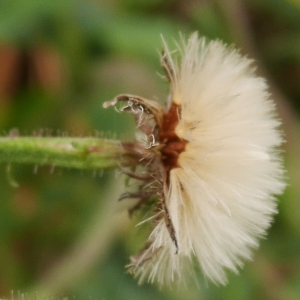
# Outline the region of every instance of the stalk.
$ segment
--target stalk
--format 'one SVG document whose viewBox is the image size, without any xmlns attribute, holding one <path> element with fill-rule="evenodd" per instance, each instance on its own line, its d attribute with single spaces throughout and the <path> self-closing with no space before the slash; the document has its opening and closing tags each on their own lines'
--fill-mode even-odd
<svg viewBox="0 0 300 300">
<path fill-rule="evenodd" d="M 19 163 L 39 165 L 50 165 L 62 167 L 81 169 L 106 169 L 118 167 L 121 158 L 124 152 L 120 142 L 115 140 L 110 140 L 94 137 L 29 137 L 10 136 L 6 137 L 0 137 L 0 162 L 11 163 Z"/>
</svg>

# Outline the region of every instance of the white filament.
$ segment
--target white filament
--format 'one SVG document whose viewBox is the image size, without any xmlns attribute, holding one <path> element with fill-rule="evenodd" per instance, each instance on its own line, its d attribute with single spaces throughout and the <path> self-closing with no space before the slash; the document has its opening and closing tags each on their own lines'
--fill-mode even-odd
<svg viewBox="0 0 300 300">
<path fill-rule="evenodd" d="M 183 57 L 179 63 L 173 59 L 170 64 L 176 69 L 171 84 L 171 100 L 181 106 L 181 113 L 176 132 L 179 137 L 188 141 L 185 151 L 181 153 L 178 162 L 180 167 L 172 169 L 170 173 L 170 187 L 166 195 L 166 201 L 176 234 L 179 250 L 177 255 L 163 218 L 156 225 L 149 239 L 152 243 L 147 253 L 160 249 L 151 259 L 138 268 L 136 273 L 141 279 L 163 284 L 186 279 L 192 270 L 195 259 L 205 276 L 217 284 L 226 284 L 226 268 L 236 272 L 245 259 L 251 259 L 251 249 L 258 247 L 258 238 L 264 236 L 277 209 L 274 196 L 281 194 L 285 186 L 283 179 L 284 174 L 277 148 L 283 142 L 278 127 L 280 123 L 276 117 L 274 103 L 269 97 L 265 80 L 256 76 L 250 59 L 241 56 L 235 49 L 228 48 L 218 41 L 207 42 L 194 33 L 182 47 L 178 47 Z M 167 55 L 171 58 L 171 52 L 167 49 Z"/>
</svg>

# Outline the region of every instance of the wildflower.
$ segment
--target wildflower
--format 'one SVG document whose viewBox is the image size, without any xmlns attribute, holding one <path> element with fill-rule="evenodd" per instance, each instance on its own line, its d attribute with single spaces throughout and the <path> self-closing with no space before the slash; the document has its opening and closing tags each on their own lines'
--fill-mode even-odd
<svg viewBox="0 0 300 300">
<path fill-rule="evenodd" d="M 163 67 L 170 82 L 170 94 L 166 109 L 154 101 L 131 95 L 119 95 L 113 101 L 104 103 L 104 107 L 113 106 L 120 102 L 126 103 L 122 110 L 133 113 L 138 127 L 144 136 L 135 143 L 123 143 L 125 149 L 131 153 L 136 165 L 143 165 L 147 174 L 127 173 L 141 182 L 138 193 L 124 194 L 121 198 L 129 197 L 138 199 L 135 209 L 139 208 L 153 197 L 158 199 L 153 210 L 153 229 L 145 248 L 137 255 L 131 258 L 130 269 L 143 281 L 157 282 L 161 285 L 172 282 L 185 281 L 197 261 L 204 275 L 216 284 L 226 284 L 226 268 L 235 272 L 243 265 L 243 259 L 251 259 L 251 249 L 258 247 L 258 239 L 265 235 L 273 216 L 277 212 L 275 196 L 281 194 L 284 188 L 282 164 L 277 149 L 283 141 L 278 128 L 280 124 L 276 117 L 275 106 L 269 95 L 265 80 L 256 76 L 251 60 L 240 55 L 235 49 L 225 47 L 220 41 L 208 42 L 194 33 L 187 41 L 178 46 L 178 51 L 181 55 L 181 61 L 177 61 L 166 45 L 161 58 Z"/>
</svg>

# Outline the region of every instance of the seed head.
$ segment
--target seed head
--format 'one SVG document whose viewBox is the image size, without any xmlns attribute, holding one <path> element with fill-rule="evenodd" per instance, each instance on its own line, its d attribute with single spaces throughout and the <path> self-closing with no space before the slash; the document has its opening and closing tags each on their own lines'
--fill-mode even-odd
<svg viewBox="0 0 300 300">
<path fill-rule="evenodd" d="M 157 282 L 161 285 L 172 282 L 185 281 L 192 272 L 194 261 L 198 263 L 204 275 L 217 284 L 226 284 L 226 269 L 237 272 L 245 259 L 251 259 L 251 249 L 258 247 L 258 239 L 264 236 L 277 210 L 275 196 L 281 194 L 284 188 L 284 173 L 278 149 L 282 142 L 282 137 L 278 127 L 280 123 L 276 116 L 274 103 L 270 98 L 267 85 L 264 79 L 256 76 L 251 60 L 242 56 L 235 50 L 226 46 L 219 41 L 208 42 L 195 33 L 176 48 L 182 58 L 177 61 L 165 43 L 161 61 L 170 84 L 170 96 L 165 108 L 156 102 L 132 95 L 121 95 L 104 105 L 108 107 L 122 101 L 126 103 L 122 110 L 134 114 L 137 126 L 145 137 L 134 143 L 124 143 L 124 148 L 130 149 L 136 165 L 143 165 L 147 175 L 129 174 L 141 181 L 138 192 L 126 196 L 138 198 L 137 210 L 151 198 L 156 197 L 156 203 L 153 209 L 153 228 L 145 247 L 139 254 L 131 258 L 130 269 L 143 281 Z"/>
</svg>

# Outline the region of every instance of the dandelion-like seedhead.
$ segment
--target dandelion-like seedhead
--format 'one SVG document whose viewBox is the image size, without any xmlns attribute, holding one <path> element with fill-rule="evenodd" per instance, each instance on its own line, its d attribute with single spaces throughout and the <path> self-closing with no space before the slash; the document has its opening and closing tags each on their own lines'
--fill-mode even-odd
<svg viewBox="0 0 300 300">
<path fill-rule="evenodd" d="M 277 211 L 275 195 L 281 194 L 285 186 L 283 169 L 278 148 L 282 142 L 282 137 L 278 127 L 280 123 L 276 116 L 274 102 L 270 99 L 265 80 L 256 76 L 251 60 L 242 56 L 234 49 L 228 48 L 219 41 L 208 42 L 194 33 L 189 40 L 176 47 L 182 58 L 177 61 L 165 43 L 161 61 L 170 84 L 170 96 L 165 108 L 156 102 L 132 95 L 119 95 L 112 101 L 105 103 L 105 107 L 113 106 L 120 102 L 125 102 L 122 110 L 132 113 L 143 136 L 133 143 L 123 143 L 124 148 L 131 154 L 134 167 L 126 173 L 141 182 L 137 192 L 124 194 L 121 198 L 138 198 L 137 203 L 132 211 L 138 209 L 148 202 L 150 198 L 157 197 L 152 219 L 153 228 L 145 247 L 139 254 L 131 258 L 130 270 L 143 281 L 157 282 L 161 285 L 172 282 L 185 281 L 192 272 L 196 259 L 204 275 L 216 284 L 226 284 L 226 269 L 237 272 L 245 259 L 251 259 L 251 249 L 258 247 L 258 239 L 265 235 L 274 215 Z M 131 171 L 141 164 L 147 172 L 141 174 Z"/>
</svg>

